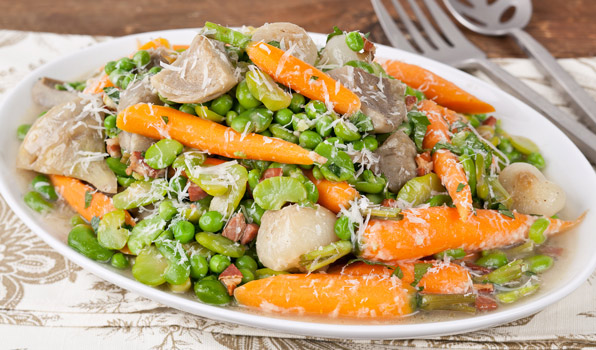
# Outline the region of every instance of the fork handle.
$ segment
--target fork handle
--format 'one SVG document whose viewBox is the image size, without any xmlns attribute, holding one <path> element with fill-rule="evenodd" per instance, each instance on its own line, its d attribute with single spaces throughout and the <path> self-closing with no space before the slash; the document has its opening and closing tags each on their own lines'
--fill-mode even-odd
<svg viewBox="0 0 596 350">
<path fill-rule="evenodd" d="M 537 41 L 532 36 L 520 29 L 514 29 L 509 32 L 515 39 L 523 50 L 538 63 L 537 66 L 543 74 L 550 78 L 551 83 L 560 90 L 566 93 L 572 108 L 583 115 L 587 116 L 592 126 L 596 126 L 596 101 L 567 73 L 550 53 Z"/>
<path fill-rule="evenodd" d="M 506 86 L 513 92 L 528 104 L 532 106 L 544 115 L 563 130 L 583 152 L 585 156 L 593 162 L 596 162 L 596 135 L 590 131 L 583 125 L 555 106 L 520 80 L 507 72 L 497 65 L 485 59 L 475 59 L 469 62 L 471 67 L 480 69 L 484 72 L 494 81 L 501 86 Z"/>
</svg>

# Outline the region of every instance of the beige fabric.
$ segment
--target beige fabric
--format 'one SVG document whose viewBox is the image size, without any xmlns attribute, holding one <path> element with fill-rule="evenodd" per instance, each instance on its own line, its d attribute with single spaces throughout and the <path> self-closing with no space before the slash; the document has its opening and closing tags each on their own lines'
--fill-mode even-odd
<svg viewBox="0 0 596 350">
<path fill-rule="evenodd" d="M 353 341 L 306 338 L 214 321 L 168 308 L 101 280 L 68 261 L 44 243 L 21 222 L 15 216 L 0 196 L 0 348 L 54 349 L 58 348 L 111 349 L 184 349 L 191 348 L 214 349 L 383 349 L 445 347 L 461 349 L 480 348 L 536 349 L 565 347 L 574 348 L 596 348 L 596 275 L 567 298 L 537 314 L 509 324 L 468 334 L 421 340 Z M 48 61 L 105 39 L 104 38 L 9 31 L 0 31 L 0 98 L 31 70 Z M 553 92 L 527 60 L 511 59 L 499 59 L 498 63 L 514 74 L 523 78 L 551 101 L 562 104 L 562 98 Z M 564 65 L 589 92 L 596 96 L 596 58 L 561 60 Z"/>
</svg>

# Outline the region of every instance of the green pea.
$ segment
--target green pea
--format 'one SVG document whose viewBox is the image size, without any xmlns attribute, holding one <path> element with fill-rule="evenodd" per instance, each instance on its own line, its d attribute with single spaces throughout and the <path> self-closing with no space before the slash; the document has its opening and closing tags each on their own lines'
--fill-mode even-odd
<svg viewBox="0 0 596 350">
<path fill-rule="evenodd" d="M 117 67 L 116 68 L 117 63 L 114 61 L 110 61 L 104 66 L 104 70 L 107 75 L 110 75 Z"/>
<path fill-rule="evenodd" d="M 237 101 L 239 100 L 236 100 L 232 109 L 232 110 L 238 114 L 240 114 L 248 109 L 244 107 Z"/>
<path fill-rule="evenodd" d="M 145 162 L 151 167 L 155 169 L 162 169 L 167 167 L 171 165 L 179 154 L 183 151 L 183 145 L 179 142 L 175 140 L 169 139 L 162 139 L 149 147 L 145 154 Z"/>
<path fill-rule="evenodd" d="M 116 175 L 118 184 L 124 187 L 128 187 L 133 184 L 136 180 L 132 177 L 124 176 L 122 176 Z"/>
<path fill-rule="evenodd" d="M 232 121 L 239 115 L 238 113 L 232 110 L 227 112 L 225 117 L 226 119 L 226 124 L 227 126 L 231 126 Z"/>
<path fill-rule="evenodd" d="M 124 254 L 120 253 L 117 253 L 112 256 L 111 261 L 111 265 L 116 268 L 121 269 L 125 269 L 129 267 L 130 263 L 128 259 Z"/>
<path fill-rule="evenodd" d="M 315 126 L 316 132 L 323 137 L 328 137 L 333 129 L 332 124 L 334 120 L 333 116 L 328 115 L 324 115 L 317 119 Z"/>
<path fill-rule="evenodd" d="M 54 201 L 58 199 L 56 192 L 49 179 L 46 175 L 38 174 L 32 181 L 31 185 L 32 189 L 42 195 L 45 199 Z"/>
<path fill-rule="evenodd" d="M 125 190 L 113 196 L 112 200 L 115 208 L 120 209 L 124 209 L 126 210 L 148 205 L 162 199 L 166 195 L 168 186 L 166 181 L 162 179 L 158 179 L 151 181 L 137 181 L 133 183 Z"/>
<path fill-rule="evenodd" d="M 80 215 L 76 214 L 70 218 L 70 225 L 73 227 L 81 224 L 85 224 L 87 223 Z"/>
<path fill-rule="evenodd" d="M 189 242 L 193 239 L 195 232 L 195 228 L 193 224 L 188 221 L 179 221 L 172 227 L 172 231 L 176 240 L 177 240 L 184 244 Z"/>
<path fill-rule="evenodd" d="M 250 199 L 246 199 L 241 202 L 241 204 L 244 208 L 245 213 L 252 221 L 258 225 L 262 224 L 261 223 L 261 218 L 265 211 L 264 209 L 257 205 L 254 201 Z"/>
<path fill-rule="evenodd" d="M 181 106 L 180 104 L 179 110 L 182 112 L 196 116 L 197 116 L 196 107 L 199 105 L 193 104 L 182 104 Z"/>
<path fill-rule="evenodd" d="M 240 133 L 250 133 L 255 131 L 255 126 L 254 124 L 248 116 L 239 116 L 235 118 L 234 118 L 230 126 L 231 128 Z"/>
<path fill-rule="evenodd" d="M 225 115 L 226 113 L 230 111 L 233 106 L 233 99 L 230 95 L 226 94 L 225 94 L 221 96 L 212 101 L 210 108 L 212 110 L 217 113 L 221 115 Z"/>
<path fill-rule="evenodd" d="M 122 161 L 118 158 L 109 157 L 105 160 L 108 166 L 115 174 L 119 176 L 128 177 L 127 172 L 126 174 L 127 165 L 121 162 Z"/>
<path fill-rule="evenodd" d="M 288 125 L 292 122 L 292 118 L 294 114 L 292 110 L 291 110 L 287 108 L 279 110 L 275 113 L 275 122 L 284 126 Z"/>
<path fill-rule="evenodd" d="M 524 260 L 528 266 L 528 271 L 533 272 L 531 273 L 537 274 L 541 273 L 551 268 L 554 262 L 553 258 L 549 256 L 545 255 L 538 254 L 524 259 Z"/>
<path fill-rule="evenodd" d="M 109 79 L 114 85 L 119 86 L 118 83 L 119 79 L 120 79 L 128 74 L 128 72 L 122 69 L 118 68 L 114 69 L 109 75 Z"/>
<path fill-rule="evenodd" d="M 114 115 L 109 115 L 105 117 L 104 122 L 104 127 L 107 129 L 113 129 L 117 127 L 116 123 L 117 119 L 118 118 Z"/>
<path fill-rule="evenodd" d="M 198 254 L 193 254 L 190 258 L 190 277 L 196 279 L 200 279 L 204 277 L 208 274 L 209 270 L 209 263 L 205 257 Z"/>
<path fill-rule="evenodd" d="M 244 255 L 245 249 L 246 249 L 244 245 L 235 242 L 219 234 L 212 233 L 206 232 L 200 232 L 196 234 L 195 238 L 198 243 L 212 251 L 217 253 L 223 255 L 235 258 L 238 258 Z"/>
<path fill-rule="evenodd" d="M 123 75 L 119 77 L 115 85 L 120 87 L 121 89 L 125 90 L 128 86 L 129 84 L 135 80 L 136 76 L 137 75 L 128 74 L 127 75 Z"/>
<path fill-rule="evenodd" d="M 299 114 L 294 114 L 292 118 L 292 126 L 294 131 L 302 132 L 311 129 L 315 124 L 315 122 L 307 117 L 306 114 L 302 113 L 297 113 Z"/>
<path fill-rule="evenodd" d="M 522 136 L 511 136 L 510 139 L 511 144 L 515 149 L 523 154 L 528 155 L 533 153 L 537 153 L 540 151 L 537 145 L 533 141 L 526 137 Z"/>
<path fill-rule="evenodd" d="M 132 273 L 136 280 L 144 284 L 152 286 L 157 286 L 166 283 L 165 274 L 170 264 L 166 258 L 161 254 L 155 246 L 149 245 L 138 252 L 135 262 L 132 268 Z"/>
<path fill-rule="evenodd" d="M 174 216 L 178 214 L 178 210 L 176 208 L 173 204 L 172 200 L 168 199 L 162 201 L 159 206 L 159 216 L 162 220 L 166 221 L 170 221 Z"/>
<path fill-rule="evenodd" d="M 144 50 L 139 50 L 134 54 L 132 59 L 134 62 L 137 68 L 140 69 L 144 67 L 150 63 L 151 59 L 150 53 Z"/>
<path fill-rule="evenodd" d="M 312 100 L 304 107 L 306 115 L 311 119 L 316 119 L 318 116 L 327 112 L 327 108 L 325 104 L 321 101 L 316 100 Z"/>
<path fill-rule="evenodd" d="M 218 280 L 207 279 L 203 279 L 200 281 L 196 282 L 194 286 L 194 290 L 195 294 L 200 301 L 209 304 L 220 305 L 227 304 L 231 301 L 231 297 L 228 295 L 226 287 Z"/>
<path fill-rule="evenodd" d="M 134 254 L 138 254 L 143 248 L 150 245 L 162 232 L 166 226 L 166 222 L 158 216 L 152 218 L 141 220 L 132 230 L 128 242 L 128 247 L 130 251 Z"/>
<path fill-rule="evenodd" d="M 279 271 L 273 270 L 269 268 L 264 268 L 256 270 L 255 275 L 256 279 L 262 279 L 274 276 L 285 274 L 289 274 L 289 272 L 283 271 Z"/>
<path fill-rule="evenodd" d="M 104 262 L 106 262 L 113 256 L 113 251 L 103 247 L 99 244 L 91 226 L 84 224 L 75 226 L 69 233 L 68 238 L 68 245 L 75 250 L 85 256 L 93 260 Z"/>
<path fill-rule="evenodd" d="M 496 269 L 505 265 L 508 263 L 507 255 L 501 251 L 494 251 L 482 256 L 475 262 L 476 264 L 484 267 Z"/>
<path fill-rule="evenodd" d="M 129 71 L 130 71 L 136 67 L 135 61 L 127 57 L 124 57 L 117 61 L 116 66 L 117 68 L 128 72 Z"/>
<path fill-rule="evenodd" d="M 354 225 L 351 221 L 348 216 L 342 216 L 335 221 L 334 228 L 335 234 L 342 240 L 349 241 L 354 233 Z"/>
<path fill-rule="evenodd" d="M 470 125 L 471 125 L 475 128 L 477 128 L 481 126 L 481 123 L 478 118 L 474 115 L 470 115 L 469 117 L 469 121 Z"/>
<path fill-rule="evenodd" d="M 256 203 L 262 208 L 266 210 L 279 210 L 286 202 L 297 203 L 303 203 L 307 198 L 307 192 L 304 185 L 296 179 L 289 177 L 279 177 L 272 177 L 264 180 L 258 184 L 253 192 L 253 197 Z"/>
<path fill-rule="evenodd" d="M 254 108 L 260 105 L 262 101 L 260 101 L 252 95 L 248 87 L 246 80 L 243 80 L 237 85 L 236 90 L 236 97 L 239 103 L 243 108 L 247 109 Z M 242 112 L 236 111 L 240 114 Z"/>
<path fill-rule="evenodd" d="M 306 101 L 304 96 L 298 93 L 293 93 L 292 96 L 291 102 L 289 107 L 294 113 L 298 113 L 302 110 L 304 105 Z M 283 125 L 285 123 L 279 123 Z"/>
<path fill-rule="evenodd" d="M 270 125 L 269 129 L 273 136 L 289 142 L 296 143 L 300 142 L 299 141 L 298 137 L 294 135 L 291 131 L 282 126 L 282 125 L 274 123 Z"/>
<path fill-rule="evenodd" d="M 251 257 L 247 255 L 244 255 L 236 260 L 235 264 L 238 269 L 246 269 L 253 272 L 257 270 L 258 266 L 257 262 Z"/>
<path fill-rule="evenodd" d="M 352 50 L 358 52 L 364 49 L 364 40 L 362 36 L 359 32 L 355 31 L 354 31 L 347 34 L 346 33 L 345 39 L 346 45 Z"/>
<path fill-rule="evenodd" d="M 335 124 L 333 128 L 335 135 L 345 141 L 354 141 L 359 140 L 361 136 L 356 127 L 351 123 L 343 120 Z"/>
<path fill-rule="evenodd" d="M 362 140 L 364 143 L 364 147 L 370 151 L 374 152 L 378 147 L 378 143 L 377 139 L 373 136 L 372 135 L 368 135 Z"/>
<path fill-rule="evenodd" d="M 24 140 L 31 127 L 31 124 L 21 124 L 17 129 L 17 138 L 22 141 Z"/>
<path fill-rule="evenodd" d="M 52 203 L 46 201 L 40 193 L 33 191 L 31 191 L 24 195 L 24 200 L 25 204 L 35 211 L 41 213 L 50 211 L 53 207 Z"/>
<path fill-rule="evenodd" d="M 97 237 L 99 244 L 109 249 L 114 249 L 118 250 L 123 248 L 126 244 L 129 236 L 129 231 L 122 227 L 125 223 L 125 210 L 117 209 L 106 214 L 101 219 L 97 231 Z"/>
<path fill-rule="evenodd" d="M 540 153 L 536 152 L 535 152 L 528 155 L 526 160 L 529 164 L 533 165 L 540 170 L 542 170 L 546 167 L 545 161 L 543 157 Z"/>
<path fill-rule="evenodd" d="M 215 254 L 210 260 L 209 263 L 209 267 L 212 272 L 218 274 L 222 273 L 227 267 L 231 265 L 230 257 L 219 254 Z"/>
<path fill-rule="evenodd" d="M 308 149 L 312 149 L 316 148 L 317 145 L 323 141 L 322 137 L 317 133 L 313 131 L 303 131 L 299 137 L 299 142 L 300 146 L 301 146 Z"/>
<path fill-rule="evenodd" d="M 199 221 L 199 225 L 202 230 L 208 232 L 218 232 L 223 228 L 224 222 L 222 214 L 216 211 L 209 211 L 202 215 Z"/>
<path fill-rule="evenodd" d="M 243 277 L 242 278 L 241 283 L 244 284 L 254 280 L 255 278 L 254 272 L 248 269 L 241 268 L 243 269 L 239 269 Z"/>
<path fill-rule="evenodd" d="M 530 226 L 528 234 L 529 239 L 538 244 L 543 244 L 546 239 L 544 233 L 549 226 L 550 222 L 547 218 L 539 218 Z"/>
<path fill-rule="evenodd" d="M 153 75 L 158 73 L 163 69 L 160 67 L 155 66 L 157 67 L 152 67 L 148 72 L 149 75 Z"/>
</svg>

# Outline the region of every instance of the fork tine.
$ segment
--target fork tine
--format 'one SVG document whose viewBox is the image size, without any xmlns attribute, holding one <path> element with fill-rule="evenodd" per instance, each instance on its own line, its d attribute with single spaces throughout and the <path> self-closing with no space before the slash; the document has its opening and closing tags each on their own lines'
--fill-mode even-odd
<svg viewBox="0 0 596 350">
<path fill-rule="evenodd" d="M 398 16 L 401 21 L 406 27 L 407 30 L 415 44 L 418 46 L 423 53 L 427 53 L 433 50 L 428 44 L 427 40 L 423 37 L 410 18 L 401 5 L 397 0 L 392 0 L 392 3 L 398 13 Z"/>
<path fill-rule="evenodd" d="M 401 32 L 393 20 L 385 6 L 381 2 L 380 0 L 371 0 L 374 10 L 385 33 L 389 40 L 393 46 L 404 50 L 416 53 L 418 50 L 414 49 L 405 37 Z"/>
<path fill-rule="evenodd" d="M 410 6 L 413 10 L 418 21 L 426 33 L 432 43 L 438 48 L 443 48 L 448 47 L 447 43 L 440 36 L 436 31 L 432 24 L 428 20 L 427 18 L 420 9 L 415 0 L 408 0 Z"/>
<path fill-rule="evenodd" d="M 438 6 L 434 0 L 423 0 L 429 10 L 435 21 L 438 25 L 446 37 L 454 46 L 459 45 L 463 45 L 474 46 L 461 32 L 452 22 L 447 16 L 442 9 Z"/>
</svg>

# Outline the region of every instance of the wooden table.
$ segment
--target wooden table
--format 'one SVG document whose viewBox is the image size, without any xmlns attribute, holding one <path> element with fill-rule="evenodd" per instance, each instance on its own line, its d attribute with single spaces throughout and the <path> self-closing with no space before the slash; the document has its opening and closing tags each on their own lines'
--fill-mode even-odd
<svg viewBox="0 0 596 350">
<path fill-rule="evenodd" d="M 64 33 L 118 36 L 142 32 L 175 28 L 200 27 L 206 20 L 232 26 L 249 25 L 258 26 L 266 22 L 285 21 L 296 23 L 309 31 L 327 33 L 336 25 L 345 31 L 358 29 L 364 32 L 370 32 L 373 40 L 381 43 L 388 44 L 369 1 L 365 0 L 296 0 L 292 1 L 276 0 L 243 1 L 227 0 L 169 0 L 165 1 L 151 0 L 136 1 L 131 0 L 4 0 L 0 2 L 0 29 L 10 29 Z M 596 56 L 596 0 L 534 0 L 534 15 L 526 30 L 557 57 L 571 57 Z M 524 57 L 523 53 L 510 38 L 488 38 L 466 31 L 466 35 L 491 57 Z"/>
</svg>

